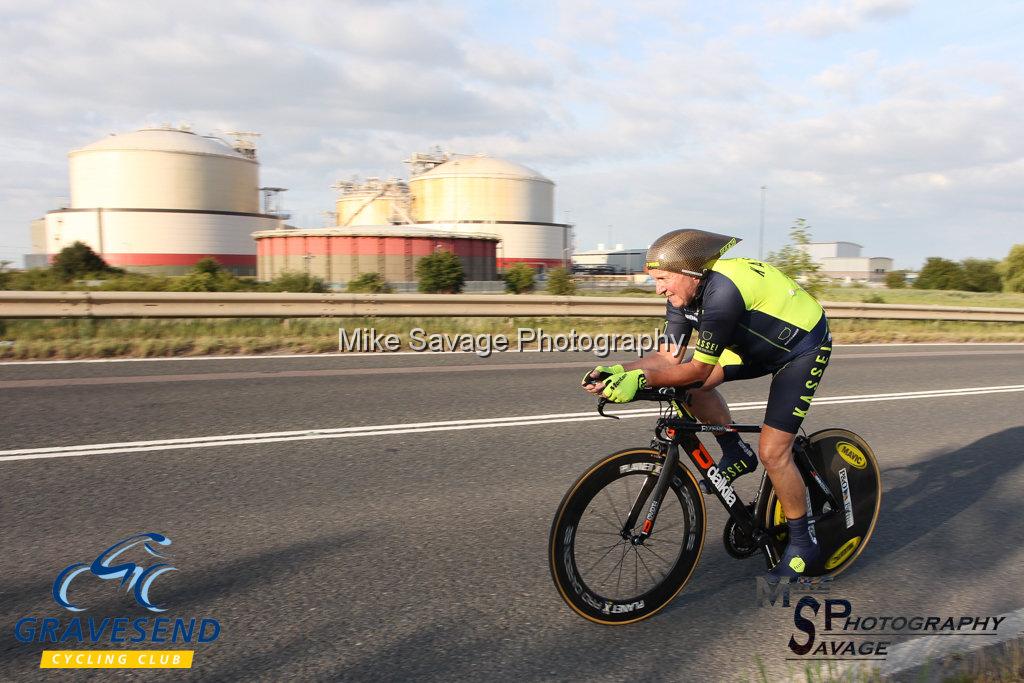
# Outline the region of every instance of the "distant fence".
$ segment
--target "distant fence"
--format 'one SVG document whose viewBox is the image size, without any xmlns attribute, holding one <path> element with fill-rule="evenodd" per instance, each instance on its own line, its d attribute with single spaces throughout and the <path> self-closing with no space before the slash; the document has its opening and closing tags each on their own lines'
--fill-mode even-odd
<svg viewBox="0 0 1024 683">
<path fill-rule="evenodd" d="M 306 318 L 329 317 L 532 317 L 565 316 L 612 317 L 662 317 L 666 311 L 662 298 L 642 297 L 553 296 L 474 294 L 446 295 L 414 294 L 356 294 L 126 292 L 98 292 L 94 291 L 48 292 L 0 291 L 0 319 L 31 318 Z M 870 319 L 1024 322 L 1024 309 L 823 302 L 829 318 Z"/>
</svg>

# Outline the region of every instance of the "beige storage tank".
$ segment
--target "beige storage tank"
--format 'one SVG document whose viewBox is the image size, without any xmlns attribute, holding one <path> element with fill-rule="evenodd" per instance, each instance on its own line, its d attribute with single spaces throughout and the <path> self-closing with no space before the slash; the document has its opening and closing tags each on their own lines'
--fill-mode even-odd
<svg viewBox="0 0 1024 683">
<path fill-rule="evenodd" d="M 408 211 L 409 201 L 409 192 L 407 184 L 394 178 L 383 182 L 376 178 L 369 178 L 364 182 L 339 182 L 334 187 L 339 190 L 339 196 L 336 203 L 337 227 L 380 226 L 394 223 L 411 222 Z"/>
<path fill-rule="evenodd" d="M 500 270 L 517 263 L 526 263 L 538 269 L 565 265 L 570 249 L 570 226 L 553 222 L 554 208 L 554 183 L 533 169 L 508 161 L 486 156 L 445 155 L 439 154 L 416 154 L 408 161 L 413 173 L 409 183 L 412 216 L 416 223 L 455 232 L 483 229 L 498 236 L 497 265 Z"/>
<path fill-rule="evenodd" d="M 245 156 L 221 140 L 173 128 L 152 128 L 121 135 L 112 135 L 70 153 L 71 209 L 119 208 L 124 209 L 136 208 L 238 212 L 255 214 L 259 212 L 258 187 L 258 161 Z"/>
<path fill-rule="evenodd" d="M 507 222 L 536 223 L 551 223 L 553 219 L 554 183 L 530 168 L 507 161 L 485 156 L 455 156 L 410 179 L 409 188 L 412 199 L 412 217 L 416 223 Z"/>
</svg>

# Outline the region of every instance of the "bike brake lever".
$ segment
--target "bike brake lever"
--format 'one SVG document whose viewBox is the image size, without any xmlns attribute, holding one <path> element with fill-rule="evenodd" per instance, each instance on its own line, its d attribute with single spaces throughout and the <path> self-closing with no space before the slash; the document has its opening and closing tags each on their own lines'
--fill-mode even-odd
<svg viewBox="0 0 1024 683">
<path fill-rule="evenodd" d="M 603 417 L 619 420 L 617 419 L 622 419 L 615 415 L 608 415 L 604 413 L 604 406 L 611 402 L 606 398 L 603 397 L 599 399 L 598 408 L 598 413 Z"/>
</svg>

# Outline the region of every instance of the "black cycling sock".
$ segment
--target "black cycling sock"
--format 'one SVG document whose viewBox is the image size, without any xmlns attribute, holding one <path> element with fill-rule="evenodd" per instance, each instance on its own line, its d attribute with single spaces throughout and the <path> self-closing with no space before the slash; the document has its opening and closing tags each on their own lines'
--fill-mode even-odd
<svg viewBox="0 0 1024 683">
<path fill-rule="evenodd" d="M 795 578 L 804 574 L 806 568 L 818 560 L 820 552 L 818 545 L 811 536 L 808 526 L 807 516 L 805 515 L 799 518 L 787 520 L 789 531 L 789 541 L 780 561 L 769 573 L 769 579 L 777 581 L 782 578 Z"/>
<path fill-rule="evenodd" d="M 718 465 L 719 469 L 730 483 L 739 477 L 753 471 L 757 468 L 758 458 L 750 446 L 740 438 L 739 434 L 735 432 L 728 432 L 723 434 L 716 434 L 715 437 L 723 452 L 723 456 Z"/>
</svg>

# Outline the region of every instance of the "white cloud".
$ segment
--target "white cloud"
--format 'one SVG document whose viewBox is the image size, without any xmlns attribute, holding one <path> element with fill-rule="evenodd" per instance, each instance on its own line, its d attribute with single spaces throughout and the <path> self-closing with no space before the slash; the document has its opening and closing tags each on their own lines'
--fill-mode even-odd
<svg viewBox="0 0 1024 683">
<path fill-rule="evenodd" d="M 732 25 L 701 24 L 683 5 L 658 0 L 633 6 L 566 0 L 531 23 L 531 30 L 483 30 L 459 4 L 408 2 L 361 3 L 313 2 L 295 7 L 232 2 L 213 5 L 112 4 L 86 0 L 75 4 L 11 5 L 0 28 L 0 56 L 8 66 L 0 110 L 0 204 L 5 207 L 0 256 L 12 259 L 28 246 L 28 221 L 55 206 L 56 195 L 67 194 L 66 152 L 107 134 L 163 121 L 192 123 L 199 132 L 221 129 L 259 130 L 263 182 L 291 188 L 284 200 L 299 225 L 320 225 L 322 212 L 334 209 L 331 182 L 354 175 L 403 175 L 406 155 L 436 144 L 453 151 L 487 153 L 525 163 L 557 181 L 558 220 L 570 215 L 584 244 L 610 241 L 646 244 L 670 226 L 701 225 L 745 236 L 741 253 L 754 253 L 762 184 L 768 185 L 768 248 L 778 247 L 793 216 L 807 216 L 820 239 L 853 239 L 875 253 L 890 245 L 911 260 L 971 247 L 959 237 L 957 225 L 972 224 L 978 232 L 1018 241 L 1024 145 L 1017 132 L 1024 91 L 1020 61 L 951 45 L 894 54 L 884 45 L 860 45 L 829 55 L 783 32 L 766 37 Z M 908 14 L 911 2 L 851 1 L 798 6 L 776 28 L 821 36 Z M 995 256 L 1006 248 L 994 237 L 983 244 Z M 784 71 L 787 48 L 801 67 Z"/>
<path fill-rule="evenodd" d="M 769 28 L 776 31 L 796 32 L 813 38 L 822 38 L 859 29 L 867 21 L 882 21 L 905 15 L 913 9 L 915 0 L 844 0 L 840 2 L 818 2 L 810 7 L 794 9 L 791 15 L 772 18 L 769 22 Z"/>
</svg>

